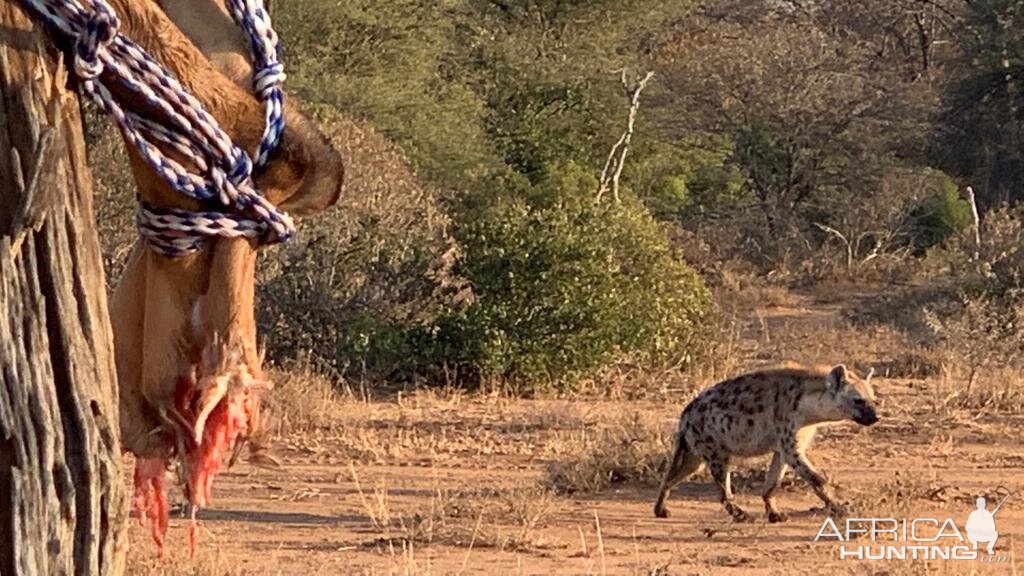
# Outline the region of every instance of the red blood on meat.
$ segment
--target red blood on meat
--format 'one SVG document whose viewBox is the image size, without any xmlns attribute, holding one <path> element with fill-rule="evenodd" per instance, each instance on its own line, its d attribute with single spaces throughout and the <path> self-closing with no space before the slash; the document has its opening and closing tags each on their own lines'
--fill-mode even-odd
<svg viewBox="0 0 1024 576">
<path fill-rule="evenodd" d="M 207 506 L 211 499 L 212 484 L 221 467 L 224 456 L 233 449 L 241 434 L 247 431 L 254 404 L 258 399 L 248 390 L 246 381 L 234 382 L 236 378 L 248 378 L 244 369 L 238 374 L 232 374 L 231 390 L 211 409 L 204 426 L 202 438 L 198 444 L 190 440 L 183 442 L 184 454 L 177 454 L 182 460 L 186 492 L 193 510 Z M 167 462 L 162 459 L 138 459 L 136 466 L 135 478 L 136 494 L 136 510 L 143 511 L 152 524 L 153 537 L 161 555 L 168 522 L 168 511 L 164 479 Z M 177 411 L 193 431 L 202 408 L 198 404 L 202 395 L 194 375 L 178 377 L 173 403 Z M 196 521 L 193 513 L 189 534 L 190 555 L 194 555 L 196 540 Z"/>
<path fill-rule="evenodd" d="M 230 395 L 221 400 L 211 412 L 206 422 L 200 444 L 195 450 L 190 450 L 186 457 L 189 476 L 187 480 L 192 490 L 193 505 L 206 506 L 210 499 L 213 479 L 219 471 L 224 455 L 232 449 L 240 433 L 246 430 L 249 416 L 246 409 L 243 395 Z"/>
<path fill-rule="evenodd" d="M 153 540 L 157 548 L 158 555 L 162 556 L 164 547 L 164 541 L 168 525 L 168 507 L 164 480 L 168 462 L 161 458 L 137 458 L 134 473 L 134 509 L 139 514 L 140 524 L 145 517 L 150 523 Z"/>
</svg>

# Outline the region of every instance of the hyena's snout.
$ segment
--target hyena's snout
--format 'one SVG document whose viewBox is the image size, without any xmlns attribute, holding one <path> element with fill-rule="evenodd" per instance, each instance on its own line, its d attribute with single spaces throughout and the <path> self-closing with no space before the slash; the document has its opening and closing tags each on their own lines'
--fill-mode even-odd
<svg viewBox="0 0 1024 576">
<path fill-rule="evenodd" d="M 879 418 L 875 407 L 870 403 L 863 399 L 857 399 L 854 403 L 853 417 L 851 418 L 858 424 L 866 426 L 870 426 L 878 422 Z"/>
</svg>

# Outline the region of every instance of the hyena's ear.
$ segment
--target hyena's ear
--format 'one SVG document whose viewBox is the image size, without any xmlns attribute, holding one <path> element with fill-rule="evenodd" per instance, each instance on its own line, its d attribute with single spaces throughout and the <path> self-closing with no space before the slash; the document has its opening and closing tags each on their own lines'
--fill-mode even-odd
<svg viewBox="0 0 1024 576">
<path fill-rule="evenodd" d="M 847 376 L 847 370 L 844 364 L 839 364 L 831 369 L 827 377 L 827 386 L 830 391 L 835 392 L 841 388 Z"/>
</svg>

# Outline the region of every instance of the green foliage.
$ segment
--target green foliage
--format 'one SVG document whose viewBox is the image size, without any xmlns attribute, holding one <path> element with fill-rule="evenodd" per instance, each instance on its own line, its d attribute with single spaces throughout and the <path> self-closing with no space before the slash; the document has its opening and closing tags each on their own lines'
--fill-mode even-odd
<svg viewBox="0 0 1024 576">
<path fill-rule="evenodd" d="M 411 0 L 359 0 L 340 2 L 324 0 L 291 0 L 280 4 L 274 20 L 285 43 L 290 89 L 296 91 L 306 104 L 320 110 L 340 111 L 353 118 L 372 121 L 376 128 L 400 144 L 415 166 L 437 184 L 452 186 L 465 185 L 466 175 L 500 167 L 499 159 L 483 128 L 484 102 L 452 71 L 449 60 L 459 2 Z"/>
<path fill-rule="evenodd" d="M 941 243 L 952 236 L 966 230 L 972 222 L 971 208 L 968 202 L 960 198 L 956 184 L 945 175 L 941 175 L 938 181 L 938 190 L 924 199 L 922 203 L 910 213 L 911 237 L 914 248 L 921 251 Z"/>
<path fill-rule="evenodd" d="M 924 275 L 933 284 L 937 278 L 943 278 L 945 284 L 954 286 L 973 297 L 983 293 L 998 295 L 1008 290 L 1024 291 L 1024 211 L 1020 205 L 1004 205 L 983 213 L 980 224 L 980 247 L 971 234 L 955 235 L 947 241 L 928 250 L 923 266 Z"/>
<path fill-rule="evenodd" d="M 616 359 L 686 362 L 704 345 L 713 301 L 697 274 L 674 255 L 663 231 L 638 201 L 628 198 L 621 204 L 593 202 L 597 181 L 590 173 L 571 163 L 544 171 L 536 186 L 518 195 L 494 195 L 460 215 L 456 233 L 466 253 L 459 271 L 473 286 L 477 302 L 458 317 L 450 318 L 446 337 L 459 353 L 452 363 L 477 367 L 481 378 L 502 378 L 523 386 L 564 383 Z"/>
<path fill-rule="evenodd" d="M 977 188 L 982 199 L 1015 199 L 1024 168 L 1021 158 L 1021 0 L 979 0 L 946 10 L 921 10 L 910 3 L 869 0 L 802 7 L 768 0 L 613 0 L 496 2 L 489 0 L 291 0 L 277 3 L 274 18 L 283 40 L 291 90 L 321 118 L 347 158 L 348 180 L 345 204 L 300 226 L 304 242 L 271 251 L 261 264 L 259 321 L 274 360 L 310 355 L 340 375 L 386 379 L 422 375 L 432 379 L 503 378 L 522 386 L 571 385 L 573 379 L 619 359 L 686 364 L 703 347 L 712 302 L 699 277 L 679 259 L 658 220 L 680 229 L 674 238 L 695 237 L 716 264 L 733 259 L 785 274 L 840 248 L 847 270 L 905 258 L 910 249 L 952 245 L 970 218 L 951 180 L 927 167 L 937 163 Z M 109 133 L 93 145 L 108 266 L 123 261 L 131 184 L 117 140 Z M 642 100 L 622 178 L 622 203 L 594 204 L 595 178 L 626 125 L 628 104 L 618 76 L 655 71 Z M 992 261 L 992 273 L 1018 269 L 1015 257 Z"/>
<path fill-rule="evenodd" d="M 532 178 L 547 164 L 573 160 L 597 170 L 625 121 L 625 103 L 615 70 L 637 66 L 640 59 L 635 45 L 641 33 L 682 12 L 691 2 L 683 0 L 659 1 L 650 0 L 566 2 L 531 1 L 507 4 L 478 0 L 404 0 L 336 2 L 325 0 L 293 0 L 279 5 L 274 17 L 286 47 L 290 88 L 316 109 L 341 111 L 358 119 L 372 121 L 378 129 L 401 145 L 417 168 L 432 183 L 460 190 L 469 188 L 494 189 L 492 179 L 515 173 Z"/>
<path fill-rule="evenodd" d="M 330 217 L 314 225 L 316 242 L 284 251 L 281 271 L 267 277 L 264 292 L 274 302 L 262 316 L 282 358 L 310 352 L 345 375 L 364 373 L 386 377 L 415 373 L 432 379 L 507 378 L 522 384 L 570 383 L 572 378 L 620 357 L 649 361 L 689 359 L 712 303 L 699 278 L 673 254 L 664 233 L 635 198 L 619 206 L 594 206 L 595 178 L 610 147 L 625 126 L 627 104 L 615 70 L 639 64 L 636 43 L 643 33 L 686 10 L 690 2 L 645 0 L 568 2 L 542 0 L 505 4 L 479 0 L 344 2 L 297 0 L 279 5 L 275 18 L 288 49 L 290 86 L 321 114 L 342 113 L 366 120 L 400 144 L 426 182 L 445 188 L 456 249 L 456 274 L 444 281 L 423 281 L 438 261 L 439 238 L 413 225 L 410 239 L 374 206 L 355 233 L 334 231 Z M 692 161 L 698 156 L 653 139 L 631 151 L 631 160 L 650 166 L 649 174 L 626 173 L 624 187 L 645 177 L 646 201 L 668 217 L 690 201 L 692 191 L 713 188 L 713 162 Z M 388 296 L 367 307 L 358 279 L 365 279 L 367 290 L 381 282 L 414 287 L 412 295 L 377 285 Z M 396 273 L 382 276 L 368 254 L 384 259 Z M 473 297 L 459 298 L 458 277 L 472 285 Z M 417 317 L 391 312 L 389 307 L 417 309 Z M 424 257 L 414 257 L 420 241 L 425 242 Z"/>
<path fill-rule="evenodd" d="M 541 0 L 509 3 L 467 0 L 457 16 L 457 40 L 450 63 L 486 103 L 485 125 L 507 166 L 532 178 L 540 174 L 546 165 L 571 160 L 597 170 L 624 125 L 626 107 L 616 70 L 636 68 L 642 60 L 636 45 L 640 37 L 668 19 L 687 10 L 691 2 L 684 0 L 589 0 L 582 2 Z"/>
<path fill-rule="evenodd" d="M 671 144 L 650 139 L 640 136 L 635 155 L 631 156 L 623 175 L 630 188 L 644 203 L 656 218 L 671 221 L 679 219 L 684 214 L 700 214 L 736 205 L 743 196 L 743 177 L 738 169 L 727 162 L 733 150 L 725 139 L 708 139 L 710 146 L 696 146 L 685 143 Z"/>
</svg>

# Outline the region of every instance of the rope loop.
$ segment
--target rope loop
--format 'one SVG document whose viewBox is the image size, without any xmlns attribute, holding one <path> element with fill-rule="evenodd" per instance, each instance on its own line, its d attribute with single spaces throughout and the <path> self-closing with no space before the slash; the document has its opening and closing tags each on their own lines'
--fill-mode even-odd
<svg viewBox="0 0 1024 576">
<path fill-rule="evenodd" d="M 237 187 L 241 185 L 251 178 L 253 167 L 253 163 L 248 154 L 242 149 L 236 146 L 232 149 L 233 157 L 227 171 L 228 178 L 233 185 Z"/>
<path fill-rule="evenodd" d="M 107 49 L 117 33 L 119 21 L 114 13 L 108 9 L 99 9 L 89 16 L 85 22 L 83 33 L 79 35 L 75 42 L 73 66 L 76 74 L 84 80 L 91 80 L 96 78 L 104 71 L 104 65 L 99 56 L 100 52 Z"/>
<path fill-rule="evenodd" d="M 226 0 L 228 11 L 247 36 L 253 65 L 253 90 L 266 106 L 264 133 L 254 157 L 233 143 L 214 118 L 174 75 L 131 40 L 118 32 L 120 21 L 106 0 L 21 0 L 43 21 L 73 41 L 73 70 L 82 80 L 82 91 L 116 121 L 126 141 L 132 145 L 151 169 L 177 191 L 202 203 L 218 203 L 214 210 L 196 211 L 153 207 L 141 201 L 136 217 L 137 228 L 150 247 L 167 257 L 176 257 L 202 249 L 205 239 L 211 236 L 250 238 L 263 243 L 284 242 L 294 235 L 294 225 L 290 217 L 260 195 L 251 182 L 254 171 L 265 168 L 285 129 L 282 83 L 286 77 L 279 59 L 279 41 L 261 0 Z M 111 91 L 113 85 L 145 102 L 161 122 L 129 109 Z"/>
<path fill-rule="evenodd" d="M 273 90 L 279 89 L 286 78 L 283 63 L 277 62 L 260 70 L 255 74 L 253 80 L 254 90 L 259 97 L 265 100 L 273 96 Z"/>
<path fill-rule="evenodd" d="M 284 68 L 279 59 L 279 41 L 268 14 L 262 5 L 262 0 L 227 0 L 226 5 L 233 19 L 247 34 L 254 71 L 253 78 L 253 91 L 264 101 L 266 110 L 266 125 L 261 143 L 255 157 L 255 169 L 260 170 L 265 168 L 284 131 L 283 92 L 280 87 L 285 79 Z"/>
</svg>

